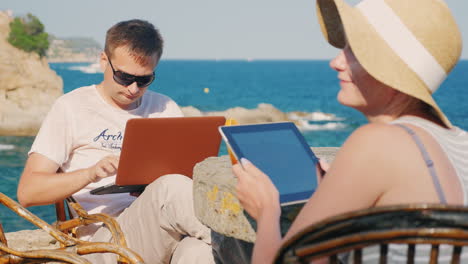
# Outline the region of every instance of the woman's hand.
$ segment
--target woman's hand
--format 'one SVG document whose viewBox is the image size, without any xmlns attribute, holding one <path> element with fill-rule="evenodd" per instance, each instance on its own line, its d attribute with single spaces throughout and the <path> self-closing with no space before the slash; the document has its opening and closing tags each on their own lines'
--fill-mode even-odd
<svg viewBox="0 0 468 264">
<path fill-rule="evenodd" d="M 323 177 L 324 177 L 330 166 L 325 160 L 321 159 L 319 159 L 317 165 L 316 163 L 317 174 L 318 182 L 320 183 Z"/>
<path fill-rule="evenodd" d="M 236 188 L 237 196 L 245 210 L 257 221 L 266 217 L 272 219 L 279 219 L 281 212 L 279 200 L 279 192 L 271 181 L 270 178 L 245 158 L 241 159 L 242 167 L 239 163 L 233 166 L 233 173 L 238 177 L 238 183 Z"/>
</svg>

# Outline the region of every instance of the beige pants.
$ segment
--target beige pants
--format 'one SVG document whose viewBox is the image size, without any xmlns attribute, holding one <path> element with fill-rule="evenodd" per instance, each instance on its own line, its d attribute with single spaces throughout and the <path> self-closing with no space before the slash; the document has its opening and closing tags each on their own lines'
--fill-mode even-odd
<svg viewBox="0 0 468 264">
<path fill-rule="evenodd" d="M 192 180 L 182 175 L 167 175 L 160 178 L 148 186 L 138 199 L 117 218 L 124 233 L 128 246 L 142 257 L 146 263 L 214 263 L 211 242 L 211 234 L 210 229 L 203 225 L 195 216 L 193 207 Z M 94 263 L 116 263 L 115 255 L 109 254 L 95 254 L 88 257 Z M 104 228 L 100 228 L 90 241 L 110 241 L 110 233 Z"/>
</svg>

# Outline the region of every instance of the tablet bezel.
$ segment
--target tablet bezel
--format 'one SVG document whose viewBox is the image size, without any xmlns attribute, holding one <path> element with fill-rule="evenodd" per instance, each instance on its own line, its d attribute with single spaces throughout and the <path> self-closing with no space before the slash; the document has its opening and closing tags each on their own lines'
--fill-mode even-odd
<svg viewBox="0 0 468 264">
<path fill-rule="evenodd" d="M 312 161 L 317 165 L 318 159 L 311 149 L 304 137 L 293 122 L 277 122 L 275 123 L 268 123 L 245 125 L 221 126 L 219 127 L 219 131 L 228 148 L 230 148 L 237 160 L 239 160 L 244 157 L 244 155 L 232 135 L 234 133 L 245 133 L 280 130 L 288 130 L 294 133 L 295 137 L 301 144 L 307 154 Z M 291 204 L 302 203 L 309 199 L 315 190 L 314 188 L 313 190 L 280 195 L 280 201 L 282 206 Z M 318 178 L 316 180 L 318 186 Z"/>
</svg>

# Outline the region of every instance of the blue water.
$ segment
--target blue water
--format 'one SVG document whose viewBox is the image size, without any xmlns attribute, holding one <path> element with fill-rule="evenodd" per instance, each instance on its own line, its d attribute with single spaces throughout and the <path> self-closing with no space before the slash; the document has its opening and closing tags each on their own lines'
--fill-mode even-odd
<svg viewBox="0 0 468 264">
<path fill-rule="evenodd" d="M 167 61 L 161 61 L 156 73 L 157 79 L 149 88 L 167 95 L 183 106 L 193 106 L 203 111 L 217 111 L 239 106 L 247 108 L 256 108 L 259 103 L 269 103 L 284 112 L 298 111 L 331 113 L 342 119 L 339 123 L 344 126 L 333 126 L 326 130 L 308 130 L 303 132 L 310 146 L 340 146 L 351 132 L 357 127 L 365 123 L 365 119 L 356 111 L 343 107 L 336 102 L 336 94 L 339 88 L 335 72 L 329 68 L 328 61 Z M 436 100 L 452 122 L 462 128 L 468 130 L 468 65 L 468 61 L 461 61 L 435 95 Z M 0 137 L 0 191 L 15 199 L 18 179 L 22 171 L 33 137 Z M 78 87 L 98 83 L 102 78 L 102 73 L 88 74 L 70 68 L 78 66 L 87 66 L 87 64 L 73 63 L 55 63 L 50 65 L 64 80 L 64 92 L 70 91 Z M 0 220 L 7 232 L 34 227 L 0 205 Z M 50 223 L 56 220 L 53 206 L 30 207 L 31 211 Z M 202 92 L 209 87 L 209 93 Z M 221 154 L 226 153 L 223 146 Z"/>
</svg>

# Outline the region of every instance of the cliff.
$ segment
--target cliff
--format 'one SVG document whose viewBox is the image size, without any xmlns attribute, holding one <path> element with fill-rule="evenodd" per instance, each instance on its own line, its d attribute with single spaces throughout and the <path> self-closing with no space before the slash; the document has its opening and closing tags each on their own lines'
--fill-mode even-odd
<svg viewBox="0 0 468 264">
<path fill-rule="evenodd" d="M 7 41 L 10 30 L 9 24 L 12 19 L 8 12 L 0 12 L 0 135 L 35 135 L 45 115 L 56 98 L 63 94 L 63 81 L 55 72 L 50 69 L 47 60 L 34 53 L 28 53 L 14 47 Z"/>
</svg>

